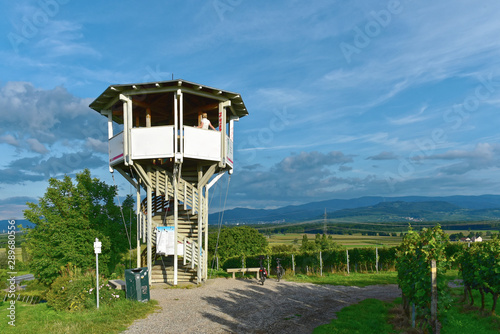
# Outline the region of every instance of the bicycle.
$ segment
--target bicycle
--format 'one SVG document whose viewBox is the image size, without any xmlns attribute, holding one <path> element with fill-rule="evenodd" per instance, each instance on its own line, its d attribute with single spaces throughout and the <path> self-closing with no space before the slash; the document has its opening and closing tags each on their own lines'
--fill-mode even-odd
<svg viewBox="0 0 500 334">
<path fill-rule="evenodd" d="M 277 266 L 277 281 L 279 282 L 284 275 L 285 273 L 285 269 L 281 266 L 280 261 L 281 260 L 280 258 L 276 258 Z"/>
<path fill-rule="evenodd" d="M 263 264 L 264 255 L 259 257 L 260 265 L 259 273 L 260 277 L 260 280 L 259 280 L 262 285 L 264 285 L 264 283 L 267 277 L 267 272 Z"/>
</svg>

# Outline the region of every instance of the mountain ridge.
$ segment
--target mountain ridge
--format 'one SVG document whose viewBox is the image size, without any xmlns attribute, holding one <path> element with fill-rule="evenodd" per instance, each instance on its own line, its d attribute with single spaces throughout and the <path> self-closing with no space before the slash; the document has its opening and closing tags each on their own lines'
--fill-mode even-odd
<svg viewBox="0 0 500 334">
<path fill-rule="evenodd" d="M 447 212 L 437 216 L 441 220 L 446 218 L 471 220 L 478 219 L 497 219 L 500 215 L 495 213 L 495 209 L 500 209 L 500 195 L 479 195 L 475 196 L 461 195 L 453 196 L 406 196 L 394 197 L 368 196 L 350 199 L 336 199 L 314 202 L 298 205 L 292 205 L 274 209 L 259 209 L 237 208 L 224 211 L 224 223 L 232 224 L 245 223 L 267 223 L 288 221 L 287 222 L 322 219 L 326 208 L 328 218 L 342 218 L 337 211 L 352 209 L 350 210 L 366 211 L 366 208 L 372 207 L 380 203 L 387 203 L 402 202 L 409 203 L 436 202 L 440 204 L 432 209 L 435 210 L 441 209 L 437 212 Z M 219 219 L 220 212 L 209 214 L 209 223 L 216 224 Z M 392 211 L 395 208 L 385 208 Z M 351 213 L 349 217 L 355 217 Z"/>
</svg>

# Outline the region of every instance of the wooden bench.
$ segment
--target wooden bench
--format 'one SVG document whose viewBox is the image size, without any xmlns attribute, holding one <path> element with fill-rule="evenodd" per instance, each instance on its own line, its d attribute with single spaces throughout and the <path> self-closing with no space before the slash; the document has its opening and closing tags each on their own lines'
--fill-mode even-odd
<svg viewBox="0 0 500 334">
<path fill-rule="evenodd" d="M 260 278 L 259 275 L 260 268 L 231 268 L 226 270 L 228 273 L 232 273 L 232 278 L 235 279 L 235 273 L 239 272 L 243 273 L 252 272 L 256 272 L 256 276 L 258 280 Z"/>
</svg>

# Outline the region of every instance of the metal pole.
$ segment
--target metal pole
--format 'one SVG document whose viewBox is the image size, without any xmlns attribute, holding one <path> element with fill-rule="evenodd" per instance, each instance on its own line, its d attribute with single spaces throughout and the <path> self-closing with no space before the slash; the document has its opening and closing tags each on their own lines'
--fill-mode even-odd
<svg viewBox="0 0 500 334">
<path fill-rule="evenodd" d="M 96 251 L 96 285 L 97 303 L 97 309 L 99 309 L 99 277 L 98 260 L 98 254 Z"/>
<path fill-rule="evenodd" d="M 376 271 L 378 275 L 378 268 L 379 264 L 378 266 L 379 261 L 378 250 L 378 248 L 376 248 Z"/>
</svg>

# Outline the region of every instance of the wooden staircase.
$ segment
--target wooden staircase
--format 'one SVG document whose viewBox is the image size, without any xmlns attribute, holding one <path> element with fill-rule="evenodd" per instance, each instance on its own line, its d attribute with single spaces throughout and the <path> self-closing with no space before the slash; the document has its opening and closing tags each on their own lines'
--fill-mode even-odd
<svg viewBox="0 0 500 334">
<path fill-rule="evenodd" d="M 178 196 L 179 200 L 178 211 L 177 228 L 178 241 L 185 244 L 185 253 L 184 258 L 180 257 L 178 264 L 177 279 L 177 283 L 197 282 L 197 266 L 203 265 L 203 258 L 200 258 L 198 245 L 196 241 L 198 240 L 198 206 L 199 196 L 197 188 L 192 184 L 182 179 L 178 183 Z M 174 270 L 174 256 L 161 256 L 156 254 L 156 227 L 163 226 L 174 226 L 174 207 L 168 203 L 168 199 L 173 197 L 171 174 L 163 170 L 156 169 L 151 178 L 154 190 L 152 205 L 152 258 L 153 266 L 151 275 L 152 283 L 164 283 L 173 284 Z M 140 216 L 141 222 L 141 234 L 144 243 L 146 239 L 146 200 L 143 200 Z M 142 257 L 143 265 L 146 265 L 147 253 L 147 248 L 142 253 Z"/>
<path fill-rule="evenodd" d="M 174 261 L 173 256 L 159 256 L 154 263 L 151 275 L 152 283 L 162 283 L 173 284 L 174 270 Z M 179 259 L 178 264 L 178 271 L 177 275 L 178 283 L 197 283 L 197 269 L 192 269 L 190 265 L 183 265 L 183 261 Z"/>
</svg>

